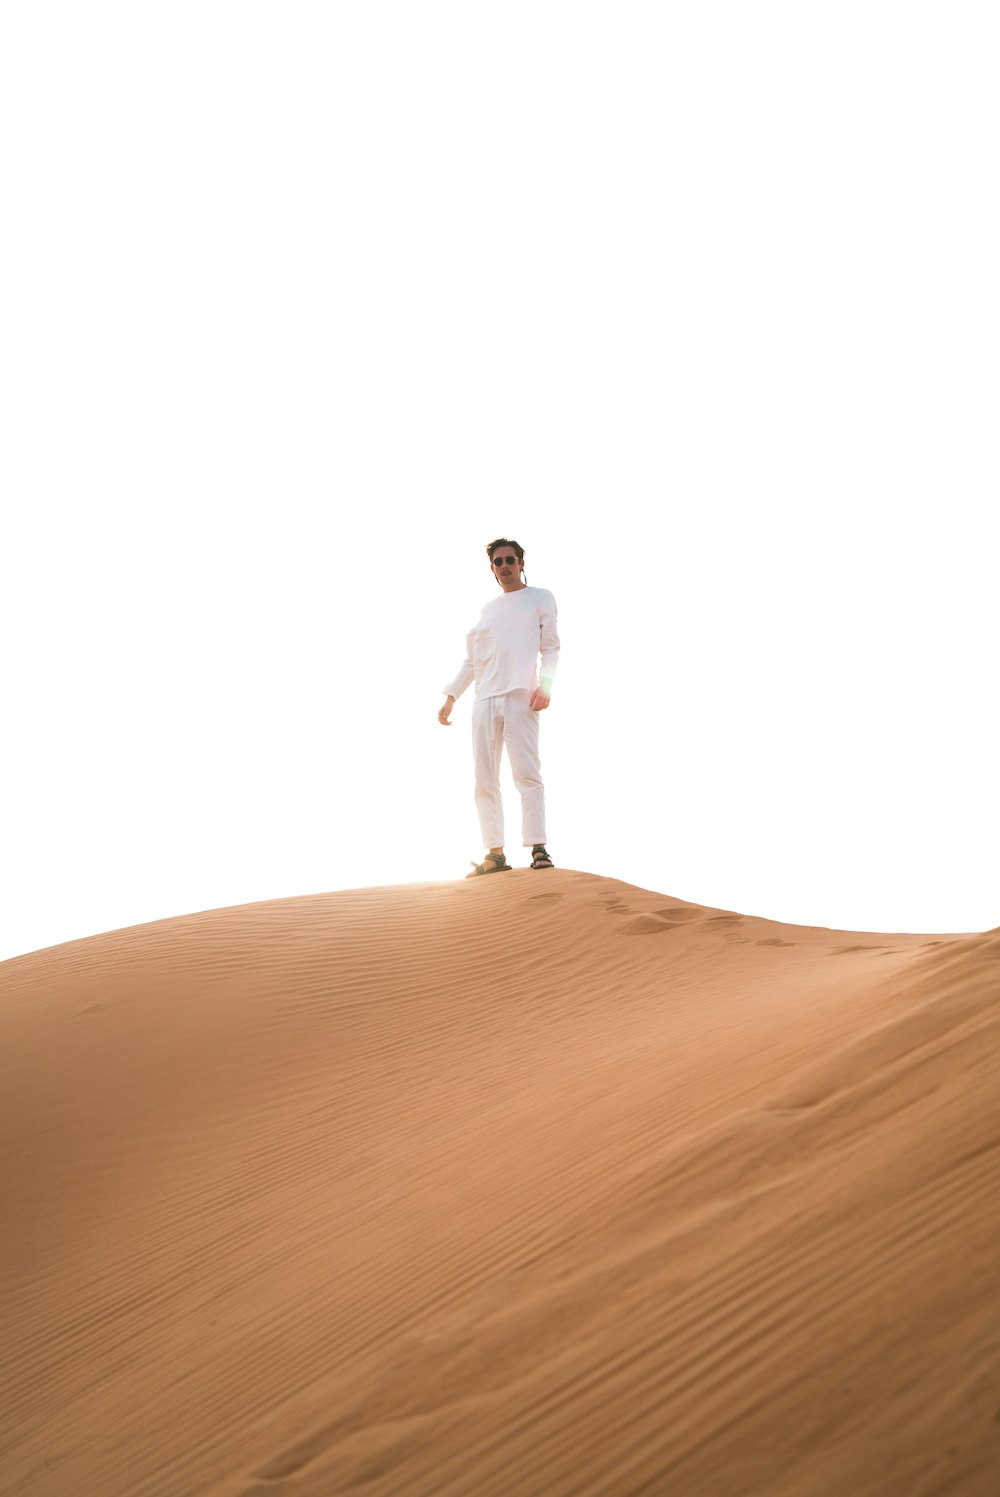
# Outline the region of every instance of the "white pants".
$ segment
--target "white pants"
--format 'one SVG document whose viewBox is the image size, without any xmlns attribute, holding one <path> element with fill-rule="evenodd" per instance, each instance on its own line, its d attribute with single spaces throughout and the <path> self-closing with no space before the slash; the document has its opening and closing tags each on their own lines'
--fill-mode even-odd
<svg viewBox="0 0 1000 1497">
<path fill-rule="evenodd" d="M 544 787 L 541 778 L 538 752 L 539 714 L 529 707 L 530 691 L 516 690 L 506 694 L 475 700 L 472 713 L 473 750 L 475 765 L 475 799 L 485 848 L 504 846 L 503 808 L 499 782 L 501 753 L 505 743 L 516 788 L 521 795 L 523 845 L 527 847 L 545 843 Z"/>
</svg>

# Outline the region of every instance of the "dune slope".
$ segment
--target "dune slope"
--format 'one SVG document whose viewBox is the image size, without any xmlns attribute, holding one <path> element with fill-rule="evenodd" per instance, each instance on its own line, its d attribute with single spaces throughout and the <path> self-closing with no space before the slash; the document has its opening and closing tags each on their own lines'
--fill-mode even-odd
<svg viewBox="0 0 1000 1497">
<path fill-rule="evenodd" d="M 851 934 L 781 925 L 689 904 L 584 873 L 522 871 L 469 882 L 363 890 L 208 912 L 71 943 L 0 965 L 0 1171 L 3 1359 L 0 1368 L 0 1492 L 123 1497 L 532 1494 L 733 1494 L 932 1497 L 1000 1489 L 1000 932 L 958 937 Z"/>
</svg>

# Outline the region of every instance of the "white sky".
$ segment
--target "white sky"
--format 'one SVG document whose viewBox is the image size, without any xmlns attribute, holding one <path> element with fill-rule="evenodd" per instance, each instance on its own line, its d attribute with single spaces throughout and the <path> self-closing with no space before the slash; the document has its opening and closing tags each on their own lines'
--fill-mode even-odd
<svg viewBox="0 0 1000 1497">
<path fill-rule="evenodd" d="M 435 716 L 480 606 L 496 593 L 482 547 L 502 533 L 526 546 L 528 579 L 556 593 L 564 648 L 557 693 L 541 729 L 554 860 L 689 899 L 794 922 L 877 930 L 969 930 L 999 924 L 996 688 L 1000 285 L 998 22 L 990 4 L 544 4 L 199 4 L 5 6 L 0 38 L 3 234 L 2 886 L 0 956 L 192 910 L 346 887 L 458 878 L 482 852 L 471 796 L 470 692 L 445 731 Z M 517 806 L 509 778 L 508 853 L 519 862 Z"/>
</svg>

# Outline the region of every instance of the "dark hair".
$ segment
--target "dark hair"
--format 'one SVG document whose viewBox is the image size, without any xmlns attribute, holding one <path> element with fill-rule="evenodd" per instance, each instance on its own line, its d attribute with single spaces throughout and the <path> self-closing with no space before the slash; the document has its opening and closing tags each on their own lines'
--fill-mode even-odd
<svg viewBox="0 0 1000 1497">
<path fill-rule="evenodd" d="M 491 567 L 493 562 L 493 553 L 497 548 L 510 546 L 515 552 L 519 560 L 523 565 L 524 553 L 523 549 L 516 541 L 501 537 L 489 543 L 486 548 Z"/>
</svg>

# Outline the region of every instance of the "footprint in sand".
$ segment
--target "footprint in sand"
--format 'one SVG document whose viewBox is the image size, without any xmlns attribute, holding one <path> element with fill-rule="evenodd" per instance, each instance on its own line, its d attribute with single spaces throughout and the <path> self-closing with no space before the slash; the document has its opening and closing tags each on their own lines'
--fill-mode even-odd
<svg viewBox="0 0 1000 1497">
<path fill-rule="evenodd" d="M 881 950 L 884 948 L 880 945 L 855 944 L 837 947 L 830 949 L 830 953 L 839 955 L 872 950 Z"/>
<path fill-rule="evenodd" d="M 634 935 L 652 933 L 659 933 L 679 929 L 680 925 L 676 923 L 670 922 L 653 913 L 639 913 L 619 926 L 619 930 L 624 934 Z"/>
</svg>

